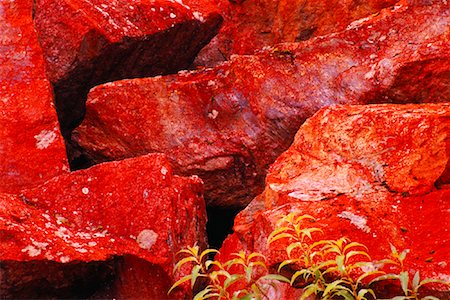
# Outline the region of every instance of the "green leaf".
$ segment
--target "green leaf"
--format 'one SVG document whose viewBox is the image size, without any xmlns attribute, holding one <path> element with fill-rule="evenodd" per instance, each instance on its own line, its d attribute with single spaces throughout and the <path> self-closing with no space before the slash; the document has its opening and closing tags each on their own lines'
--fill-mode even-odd
<svg viewBox="0 0 450 300">
<path fill-rule="evenodd" d="M 194 262 L 198 264 L 197 258 L 195 257 L 194 257 L 191 256 L 187 257 L 179 261 L 174 267 L 174 272 L 176 272 L 180 267 L 189 262 Z"/>
<path fill-rule="evenodd" d="M 352 248 L 364 248 L 367 252 L 368 250 L 367 246 L 364 245 L 364 244 L 356 242 L 351 242 L 349 243 L 345 246 L 343 250 L 345 251 L 343 252 L 345 252 Z"/>
<path fill-rule="evenodd" d="M 347 283 L 343 280 L 335 280 L 327 285 L 323 293 L 324 296 L 329 295 L 337 290 L 344 288 L 345 287 L 340 285 Z"/>
<path fill-rule="evenodd" d="M 420 299 L 422 300 L 441 300 L 439 298 L 432 296 L 426 296 L 422 298 Z"/>
<path fill-rule="evenodd" d="M 260 277 L 260 280 L 274 280 L 283 282 L 288 283 L 290 284 L 290 280 L 287 278 L 281 275 L 275 274 L 271 274 Z"/>
<path fill-rule="evenodd" d="M 396 296 L 390 299 L 391 300 L 408 300 L 409 298 L 405 296 Z"/>
<path fill-rule="evenodd" d="M 399 275 L 395 274 L 386 274 L 377 277 L 371 281 L 370 281 L 369 285 L 371 285 L 371 284 L 379 281 L 392 280 L 397 280 L 399 279 Z"/>
<path fill-rule="evenodd" d="M 218 252 L 219 254 L 219 251 L 215 249 L 207 249 L 203 251 L 200 256 L 199 261 L 202 262 L 203 258 L 207 255 L 213 253 L 217 254 Z"/>
<path fill-rule="evenodd" d="M 347 290 L 341 290 L 337 292 L 333 295 L 333 299 L 335 295 L 336 296 L 342 297 L 346 300 L 355 300 L 355 299 L 351 291 Z"/>
<path fill-rule="evenodd" d="M 287 254 L 290 259 L 291 257 L 291 253 L 294 249 L 298 248 L 302 248 L 300 249 L 303 250 L 303 244 L 299 242 L 293 242 L 295 243 L 291 243 L 286 249 Z"/>
<path fill-rule="evenodd" d="M 315 222 L 316 220 L 315 218 L 310 215 L 304 214 L 306 215 L 302 215 L 297 218 L 296 218 L 294 223 L 299 223 L 301 221 L 308 219 Z"/>
<path fill-rule="evenodd" d="M 336 262 L 338 270 L 341 275 L 346 273 L 344 262 L 344 256 L 342 255 L 340 255 L 336 257 Z"/>
<path fill-rule="evenodd" d="M 199 265 L 195 265 L 191 272 L 191 288 L 193 288 L 198 277 L 202 277 L 200 276 L 204 274 L 200 274 L 201 266 Z"/>
<path fill-rule="evenodd" d="M 417 271 L 414 276 L 413 278 L 412 287 L 414 291 L 418 291 L 417 290 L 419 287 L 420 280 L 420 276 L 419 271 Z"/>
<path fill-rule="evenodd" d="M 249 266 L 245 268 L 246 275 L 246 279 L 248 283 L 250 283 L 252 278 L 253 268 L 252 266 Z"/>
<path fill-rule="evenodd" d="M 278 240 L 286 238 L 290 238 L 295 239 L 295 238 L 292 234 L 286 233 L 281 233 L 271 238 L 270 243 L 272 243 Z"/>
<path fill-rule="evenodd" d="M 293 274 L 291 278 L 290 285 L 294 285 L 293 284 L 295 281 L 299 276 L 303 276 L 304 280 L 305 279 L 307 278 L 303 275 L 306 275 L 311 274 L 311 271 L 307 269 L 304 269 L 297 271 Z"/>
<path fill-rule="evenodd" d="M 375 271 L 372 271 L 364 273 L 360 276 L 358 278 L 356 283 L 357 283 L 358 286 L 362 280 L 363 280 L 368 277 L 371 276 L 379 274 L 380 275 L 386 275 L 386 273 L 382 271 L 377 270 L 373 270 Z"/>
<path fill-rule="evenodd" d="M 208 270 L 209 269 L 211 265 L 215 265 L 216 266 L 220 269 L 223 269 L 223 267 L 221 263 L 218 261 L 208 260 L 205 262 L 205 266 Z"/>
<path fill-rule="evenodd" d="M 404 271 L 399 274 L 399 278 L 403 292 L 404 292 L 405 296 L 408 296 L 408 290 L 409 276 L 408 272 Z"/>
<path fill-rule="evenodd" d="M 398 256 L 398 252 L 396 248 L 393 244 L 390 243 L 390 246 L 391 252 L 393 255 L 393 256 L 397 258 Z"/>
<path fill-rule="evenodd" d="M 286 266 L 297 262 L 299 260 L 293 259 L 288 259 L 290 260 L 286 260 L 281 263 L 278 268 L 278 272 L 280 272 L 281 269 Z"/>
<path fill-rule="evenodd" d="M 224 289 L 226 289 L 232 284 L 244 278 L 241 274 L 232 274 L 230 277 L 225 280 L 223 285 L 224 287 Z"/>
<path fill-rule="evenodd" d="M 259 257 L 263 259 L 263 261 L 266 261 L 266 259 L 264 255 L 256 252 L 252 253 L 248 256 L 247 261 L 248 264 L 251 260 L 252 259 L 256 257 Z"/>
<path fill-rule="evenodd" d="M 309 285 L 303 289 L 303 292 L 300 298 L 300 300 L 305 300 L 310 296 L 313 294 L 317 295 L 318 291 L 317 286 L 315 284 L 311 284 Z"/>
<path fill-rule="evenodd" d="M 186 275 L 188 276 L 185 276 L 173 284 L 171 288 L 170 289 L 167 294 L 170 294 L 172 290 L 179 286 L 185 282 L 189 281 L 190 280 L 192 276 L 190 275 Z"/>
<path fill-rule="evenodd" d="M 273 238 L 278 235 L 283 233 L 287 231 L 291 231 L 291 229 L 287 227 L 281 227 L 276 229 L 269 235 L 268 240 L 268 242 L 266 243 L 271 244 L 273 242 Z"/>
<path fill-rule="evenodd" d="M 418 284 L 417 290 L 422 286 L 427 284 L 434 283 L 450 286 L 450 283 L 442 280 L 436 279 L 427 278 L 423 280 Z"/>
<path fill-rule="evenodd" d="M 373 290 L 371 289 L 362 289 L 358 291 L 358 299 L 361 299 L 366 298 L 364 296 L 369 293 L 370 294 L 372 295 L 374 299 L 377 299 L 375 294 Z"/>
<path fill-rule="evenodd" d="M 345 262 L 347 263 L 349 259 L 353 256 L 359 255 L 367 257 L 370 261 L 371 259 L 368 253 L 367 253 L 363 251 L 349 251 L 345 256 Z"/>
<path fill-rule="evenodd" d="M 212 291 L 212 287 L 211 286 L 207 286 L 206 288 L 202 290 L 198 293 L 197 293 L 193 299 L 194 300 L 202 300 L 207 299 L 204 297 Z"/>
</svg>

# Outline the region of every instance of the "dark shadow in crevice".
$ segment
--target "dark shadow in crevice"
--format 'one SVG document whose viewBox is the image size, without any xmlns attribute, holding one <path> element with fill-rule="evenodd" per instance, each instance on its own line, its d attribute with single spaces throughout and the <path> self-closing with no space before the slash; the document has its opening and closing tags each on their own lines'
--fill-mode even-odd
<svg viewBox="0 0 450 300">
<path fill-rule="evenodd" d="M 233 232 L 232 227 L 233 229 L 234 219 L 241 209 L 233 209 L 213 208 L 209 207 L 211 208 L 207 208 L 208 221 L 206 225 L 209 245 L 210 248 L 219 249 L 227 236 Z"/>
</svg>

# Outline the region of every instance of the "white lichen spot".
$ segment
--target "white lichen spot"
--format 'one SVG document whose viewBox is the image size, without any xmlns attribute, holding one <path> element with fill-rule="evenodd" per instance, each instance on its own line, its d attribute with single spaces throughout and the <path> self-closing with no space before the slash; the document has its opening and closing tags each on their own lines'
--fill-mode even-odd
<svg viewBox="0 0 450 300">
<path fill-rule="evenodd" d="M 176 18 L 176 14 L 172 13 L 171 12 L 169 16 L 171 16 L 169 17 L 173 19 Z"/>
<path fill-rule="evenodd" d="M 372 230 L 367 226 L 367 219 L 366 219 L 351 212 L 347 211 L 344 211 L 339 214 L 338 213 L 338 217 L 345 218 L 343 219 L 348 219 L 350 222 L 352 224 L 358 228 L 359 229 L 367 233 L 368 233 Z"/>
<path fill-rule="evenodd" d="M 163 166 L 161 169 L 161 174 L 165 176 L 168 172 L 168 169 L 167 168 Z"/>
<path fill-rule="evenodd" d="M 27 252 L 27 254 L 31 257 L 35 257 L 41 254 L 41 249 L 39 249 L 31 245 L 28 245 L 28 246 L 22 249 L 21 252 Z"/>
<path fill-rule="evenodd" d="M 158 235 L 157 233 L 152 230 L 148 229 L 143 229 L 138 235 L 136 240 L 140 248 L 149 250 L 155 243 L 157 239 Z"/>
<path fill-rule="evenodd" d="M 86 249 L 82 248 L 76 248 L 75 251 L 82 253 L 87 253 L 88 251 Z"/>
<path fill-rule="evenodd" d="M 88 246 L 93 247 L 97 245 L 97 242 L 93 241 L 91 242 L 90 243 L 89 241 Z"/>
<path fill-rule="evenodd" d="M 89 193 L 89 189 L 87 187 L 83 187 L 82 189 L 82 193 L 86 195 Z"/>
<path fill-rule="evenodd" d="M 213 109 L 209 114 L 208 112 L 208 118 L 212 119 L 216 119 L 219 113 L 217 110 Z"/>
<path fill-rule="evenodd" d="M 204 22 L 205 20 L 200 12 L 194 11 L 193 14 L 194 18 L 200 21 L 200 22 Z"/>
<path fill-rule="evenodd" d="M 45 149 L 47 148 L 56 140 L 57 136 L 55 132 L 50 130 L 43 130 L 38 134 L 33 137 L 36 139 L 36 145 L 37 149 Z"/>
<path fill-rule="evenodd" d="M 68 256 L 61 256 L 60 259 L 61 263 L 66 263 L 70 261 L 70 257 Z"/>
</svg>

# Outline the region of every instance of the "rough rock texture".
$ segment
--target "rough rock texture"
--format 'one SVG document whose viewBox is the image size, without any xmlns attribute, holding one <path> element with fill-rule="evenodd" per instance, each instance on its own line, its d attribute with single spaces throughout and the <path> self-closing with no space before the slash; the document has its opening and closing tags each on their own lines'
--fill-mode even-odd
<svg viewBox="0 0 450 300">
<path fill-rule="evenodd" d="M 182 72 L 175 76 L 118 81 L 96 87 L 89 94 L 86 118 L 74 134 L 74 140 L 79 143 L 94 162 L 98 162 L 139 155 L 150 152 L 166 152 L 176 171 L 182 174 L 198 174 L 205 182 L 207 203 L 212 206 L 243 206 L 262 190 L 263 179 L 269 166 L 289 145 L 302 122 L 322 107 L 337 103 L 360 104 L 375 102 L 423 102 L 450 101 L 449 86 L 450 47 L 448 42 L 450 15 L 447 4 L 437 4 L 425 7 L 401 7 L 382 11 L 379 15 L 354 24 L 345 31 L 300 43 L 286 44 L 266 50 L 255 56 L 235 56 L 231 61 L 214 68 L 191 73 Z"/>
<path fill-rule="evenodd" d="M 257 251 L 266 254 L 270 265 L 274 265 L 286 258 L 285 253 L 286 244 L 277 243 L 267 250 L 267 237 L 275 228 L 277 220 L 291 212 L 312 215 L 318 221 L 311 226 L 324 229 L 323 239 L 336 239 L 344 236 L 366 245 L 374 261 L 390 256 L 390 242 L 399 249 L 410 249 L 404 266 L 412 272 L 420 271 L 422 278 L 429 277 L 450 280 L 449 252 L 450 242 L 449 222 L 450 218 L 450 185 L 443 185 L 438 191 L 433 185 L 444 172 L 449 159 L 450 137 L 450 104 L 428 104 L 423 105 L 392 105 L 340 106 L 323 109 L 302 125 L 293 144 L 271 167 L 266 182 L 266 190 L 235 218 L 234 234 L 226 240 L 221 252 L 226 253 L 236 252 L 236 245 L 249 251 Z"/>
<path fill-rule="evenodd" d="M 294 42 L 303 41 L 313 37 L 344 30 L 351 22 L 378 12 L 382 9 L 396 4 L 400 0 L 372 0 L 366 1 L 344 0 L 321 1 L 311 0 L 263 0 L 233 1 L 223 0 L 217 2 L 218 9 L 224 17 L 224 24 L 218 35 L 214 38 L 212 42 L 202 50 L 196 60 L 195 65 L 213 66 L 221 61 L 229 59 L 232 54 L 252 54 L 256 50 L 282 42 Z"/>
<path fill-rule="evenodd" d="M 108 1 L 97 0 L 93 1 L 83 0 L 67 1 L 45 0 L 37 0 L 35 4 L 35 23 L 46 61 L 47 73 L 54 86 L 57 107 L 63 130 L 73 129 L 82 119 L 84 112 L 84 103 L 88 90 L 97 84 L 125 78 L 132 78 L 174 73 L 189 66 L 200 49 L 217 33 L 222 19 L 219 14 L 213 13 L 203 16 L 201 12 L 192 10 L 176 1 L 155 1 L 141 0 L 129 2 L 124 0 Z M 198 1 L 208 7 L 207 1 Z"/>
<path fill-rule="evenodd" d="M 147 276 L 163 285 L 171 285 L 164 278 L 175 279 L 172 274 L 176 253 L 180 248 L 197 243 L 204 246 L 206 242 L 205 231 L 206 215 L 204 201 L 202 197 L 203 186 L 197 177 L 185 178 L 172 175 L 171 167 L 165 157 L 159 153 L 138 158 L 98 165 L 87 170 L 79 171 L 57 177 L 34 189 L 23 190 L 19 196 L 2 194 L 0 204 L 0 246 L 1 260 L 27 263 L 31 261 L 51 261 L 60 263 L 104 261 L 114 256 L 131 255 L 135 257 L 127 258 L 121 263 L 122 269 L 127 269 L 137 257 L 151 263 L 150 267 L 142 265 L 144 269 L 155 270 Z M 15 276 L 5 276 L 0 290 L 6 295 L 13 298 L 21 295 L 19 287 L 24 281 L 14 282 Z M 118 287 L 119 291 L 129 277 L 120 272 Z M 9 264 L 5 264 L 2 271 L 7 274 Z M 43 262 L 40 274 L 46 274 Z M 159 297 L 166 297 L 166 289 Z M 159 288 L 155 291 L 161 292 L 164 288 Z"/>
<path fill-rule="evenodd" d="M 53 99 L 50 85 L 45 75 L 43 58 L 33 26 L 31 15 L 31 1 L 18 0 L 13 2 L 5 1 L 0 2 L 0 131 L 0 192 L 13 193 L 24 187 L 38 184 L 52 177 L 62 173 L 68 168 L 64 144 L 60 133 L 56 113 L 52 103 Z"/>
</svg>

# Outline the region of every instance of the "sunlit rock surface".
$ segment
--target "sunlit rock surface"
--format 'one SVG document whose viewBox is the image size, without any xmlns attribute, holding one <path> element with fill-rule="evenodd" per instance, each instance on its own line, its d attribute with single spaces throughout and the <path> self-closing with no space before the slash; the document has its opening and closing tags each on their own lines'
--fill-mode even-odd
<svg viewBox="0 0 450 300">
<path fill-rule="evenodd" d="M 144 286 L 140 287 L 148 297 L 166 298 L 167 288 L 182 273 L 173 275 L 172 271 L 176 259 L 175 254 L 182 248 L 195 243 L 205 246 L 206 242 L 205 230 L 206 216 L 204 201 L 202 196 L 203 188 L 201 181 L 197 177 L 186 178 L 173 175 L 170 165 L 163 155 L 154 154 L 138 158 L 102 164 L 88 169 L 56 177 L 38 187 L 21 191 L 20 195 L 0 194 L 0 248 L 2 264 L 2 297 L 15 298 L 29 297 L 27 291 L 34 288 L 41 291 L 38 283 L 47 276 L 47 264 L 68 274 L 67 280 L 58 284 L 66 287 L 76 283 L 77 274 L 71 274 L 66 268 L 77 270 L 77 263 L 106 261 L 118 256 L 125 256 L 116 275 L 118 282 L 113 285 L 118 294 L 132 294 L 139 286 L 135 284 L 127 285 L 127 281 L 131 282 L 131 278 L 139 278 L 144 282 L 154 282 L 154 289 Z M 145 270 L 154 270 L 146 274 L 134 265 L 140 265 Z M 133 277 L 127 268 L 133 267 L 137 269 Z M 26 276 L 27 265 L 31 264 L 35 265 Z M 13 273 L 16 269 L 24 276 L 17 276 Z M 80 265 L 79 269 L 89 269 L 89 265 L 84 266 Z M 183 295 L 187 291 L 180 290 L 178 296 Z M 58 292 L 56 288 L 50 289 L 50 293 Z M 135 261 L 140 259 L 144 261 L 140 264 Z M 71 294 L 76 298 L 83 295 Z M 106 266 L 100 265 L 100 269 Z"/>
<path fill-rule="evenodd" d="M 235 56 L 228 62 L 214 68 L 193 72 L 182 72 L 174 76 L 118 81 L 93 88 L 88 97 L 86 118 L 74 134 L 74 140 L 79 143 L 93 162 L 98 162 L 140 155 L 150 152 L 165 152 L 179 174 L 198 174 L 205 182 L 207 203 L 212 206 L 229 207 L 243 207 L 262 190 L 264 177 L 268 167 L 290 144 L 300 125 L 318 109 L 333 104 L 361 104 L 385 102 L 449 102 L 449 67 L 450 47 L 448 42 L 450 17 L 447 4 L 437 4 L 432 6 L 402 7 L 382 11 L 379 15 L 352 24 L 347 30 L 301 43 L 283 44 L 251 56 Z"/>
</svg>

